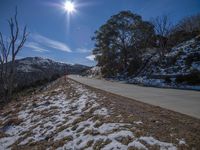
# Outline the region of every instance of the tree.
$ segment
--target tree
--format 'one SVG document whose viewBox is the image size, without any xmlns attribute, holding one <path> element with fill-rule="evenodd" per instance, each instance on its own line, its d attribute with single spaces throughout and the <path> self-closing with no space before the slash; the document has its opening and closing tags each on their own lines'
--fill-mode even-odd
<svg viewBox="0 0 200 150">
<path fill-rule="evenodd" d="M 171 32 L 172 28 L 172 24 L 170 20 L 169 16 L 165 15 L 161 16 L 159 16 L 152 20 L 152 23 L 154 26 L 155 31 L 157 35 L 157 43 L 159 48 L 159 52 L 158 50 L 161 59 L 162 59 L 164 55 L 168 50 L 169 46 L 168 42 L 168 38 Z"/>
<path fill-rule="evenodd" d="M 169 38 L 170 42 L 170 45 L 173 46 L 174 46 L 183 42 L 191 39 L 199 35 L 200 33 L 200 14 L 197 14 L 195 15 L 183 18 L 181 21 L 179 21 L 177 25 L 173 27 L 172 33 L 171 33 Z"/>
<path fill-rule="evenodd" d="M 134 14 L 129 11 L 123 11 L 113 16 L 103 25 L 95 32 L 95 36 L 92 38 L 95 42 L 95 48 L 93 51 L 93 53 L 96 57 L 99 66 L 102 66 L 102 73 L 108 75 L 108 76 L 112 75 L 116 75 L 117 73 L 124 72 L 124 73 L 128 71 L 131 64 L 135 62 L 140 60 L 139 58 L 141 53 L 141 49 L 145 48 L 152 44 L 154 34 L 153 25 L 150 23 L 142 20 L 141 16 Z M 140 66 L 136 66 L 136 68 L 138 67 Z"/>
<path fill-rule="evenodd" d="M 197 14 L 195 15 L 183 18 L 177 25 L 175 28 L 176 31 L 180 31 L 193 32 L 198 32 L 196 31 L 200 32 L 200 14 Z"/>
<path fill-rule="evenodd" d="M 15 70 L 16 72 L 15 63 L 16 57 L 19 52 L 23 47 L 28 35 L 26 25 L 23 29 L 22 34 L 20 34 L 20 29 L 18 24 L 17 15 L 17 9 L 16 7 L 15 15 L 8 20 L 8 24 L 10 29 L 10 35 L 9 39 L 4 38 L 1 32 L 0 33 L 0 54 L 1 76 L 0 74 L 1 87 L 3 91 L 4 96 L 4 100 L 7 101 L 11 97 L 13 90 L 14 82 Z M 11 61 L 8 63 L 9 59 Z M 9 68 L 8 66 L 9 64 Z"/>
</svg>

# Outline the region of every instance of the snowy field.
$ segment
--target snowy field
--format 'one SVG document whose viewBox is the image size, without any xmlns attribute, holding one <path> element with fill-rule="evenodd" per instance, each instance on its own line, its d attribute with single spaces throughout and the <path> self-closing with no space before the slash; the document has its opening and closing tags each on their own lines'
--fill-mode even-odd
<svg viewBox="0 0 200 150">
<path fill-rule="evenodd" d="M 139 119 L 131 122 L 123 121 L 123 118 L 121 114 L 116 115 L 113 109 L 111 109 L 102 105 L 101 100 L 106 98 L 106 96 L 100 95 L 91 89 L 71 80 L 69 80 L 61 84 L 55 83 L 55 87 L 48 88 L 46 90 L 28 97 L 18 103 L 14 102 L 1 112 L 0 119 L 0 150 L 9 149 L 56 149 L 60 150 L 65 149 L 77 150 L 81 149 L 96 150 L 96 149 L 113 150 L 119 149 L 126 150 L 140 149 L 145 150 L 151 149 L 172 150 L 178 149 L 182 146 L 187 148 L 187 141 L 185 141 L 184 137 L 176 139 L 176 141 L 162 141 L 153 136 L 149 133 L 140 134 L 136 133 L 137 129 L 145 125 L 143 121 Z"/>
</svg>

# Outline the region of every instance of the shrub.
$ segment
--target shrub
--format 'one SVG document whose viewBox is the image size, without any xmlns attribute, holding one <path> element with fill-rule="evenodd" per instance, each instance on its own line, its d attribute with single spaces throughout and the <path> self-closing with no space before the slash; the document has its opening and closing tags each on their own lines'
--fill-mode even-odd
<svg viewBox="0 0 200 150">
<path fill-rule="evenodd" d="M 178 44 L 182 43 L 183 42 L 191 39 L 197 36 L 197 34 L 198 36 L 200 32 L 199 31 L 187 32 L 183 30 L 179 31 L 175 31 L 171 34 L 169 38 L 169 42 L 172 47 L 177 45 Z"/>
<path fill-rule="evenodd" d="M 186 83 L 190 85 L 200 85 L 200 71 L 196 70 L 194 70 L 189 74 L 187 75 L 183 75 L 177 76 L 176 81 L 178 83 Z"/>
<path fill-rule="evenodd" d="M 168 76 L 165 77 L 165 82 L 167 83 L 171 83 L 172 81 L 170 77 Z"/>
<path fill-rule="evenodd" d="M 191 54 L 187 57 L 185 61 L 186 65 L 190 66 L 193 62 L 198 61 L 200 60 L 200 53 L 193 53 Z"/>
</svg>

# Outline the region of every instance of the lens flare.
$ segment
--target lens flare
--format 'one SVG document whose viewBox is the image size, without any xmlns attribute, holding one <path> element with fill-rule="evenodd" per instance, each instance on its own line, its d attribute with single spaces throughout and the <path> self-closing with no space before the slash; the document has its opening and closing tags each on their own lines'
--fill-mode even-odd
<svg viewBox="0 0 200 150">
<path fill-rule="evenodd" d="M 75 6 L 73 2 L 68 0 L 69 1 L 66 1 L 64 5 L 64 9 L 69 13 L 71 13 L 75 11 Z"/>
</svg>

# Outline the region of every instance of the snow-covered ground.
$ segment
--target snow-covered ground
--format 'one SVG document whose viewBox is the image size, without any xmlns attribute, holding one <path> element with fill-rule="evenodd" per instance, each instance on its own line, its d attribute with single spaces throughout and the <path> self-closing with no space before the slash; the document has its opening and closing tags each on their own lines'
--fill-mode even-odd
<svg viewBox="0 0 200 150">
<path fill-rule="evenodd" d="M 194 85 L 182 84 L 178 84 L 175 82 L 173 82 L 174 78 L 171 78 L 172 82 L 171 83 L 167 83 L 164 79 L 159 79 L 149 78 L 146 76 L 142 76 L 140 77 L 130 78 L 126 80 L 127 83 L 136 84 L 144 86 L 151 86 L 155 87 L 170 88 L 181 89 L 196 90 L 200 91 L 200 85 Z"/>
<path fill-rule="evenodd" d="M 155 63 L 158 61 L 159 57 L 155 56 L 152 60 L 151 64 L 147 67 L 143 73 L 137 77 L 133 78 L 129 78 L 128 81 L 130 83 L 142 84 L 147 86 L 166 87 L 178 88 L 185 89 L 189 89 L 200 90 L 200 85 L 191 84 L 186 82 L 180 83 L 177 82 L 177 78 L 180 76 L 189 75 L 193 73 L 194 71 L 200 73 L 200 36 L 197 36 L 197 37 L 190 40 L 182 43 L 175 47 L 173 47 L 169 53 L 167 53 L 160 63 Z"/>
<path fill-rule="evenodd" d="M 30 149 L 31 146 L 45 146 L 45 149 L 56 149 L 60 150 L 65 149 L 89 149 L 87 150 L 100 149 L 108 150 L 115 149 L 139 149 L 146 150 L 154 146 L 162 150 L 176 150 L 178 145 L 171 143 L 160 141 L 151 135 L 141 136 L 136 136 L 134 132 L 129 129 L 135 128 L 143 124 L 142 120 L 138 120 L 132 123 L 120 123 L 113 120 L 109 122 L 105 122 L 103 121 L 113 113 L 111 109 L 102 106 L 99 102 L 102 99 L 93 91 L 84 87 L 80 84 L 70 80 L 68 82 L 67 88 L 63 84 L 55 88 L 28 98 L 19 106 L 16 104 L 11 105 L 8 109 L 14 111 L 15 115 L 7 112 L 1 113 L 0 118 L 1 125 L 0 128 L 5 135 L 0 137 L 0 150 L 15 148 L 20 148 Z M 187 143 L 183 138 L 179 141 L 180 145 Z M 11 122 L 13 117 L 17 119 L 19 123 L 15 121 Z"/>
<path fill-rule="evenodd" d="M 87 70 L 86 75 L 91 78 L 96 77 L 102 77 L 101 72 L 101 67 L 96 66 L 94 67 L 90 68 L 92 69 Z"/>
</svg>

